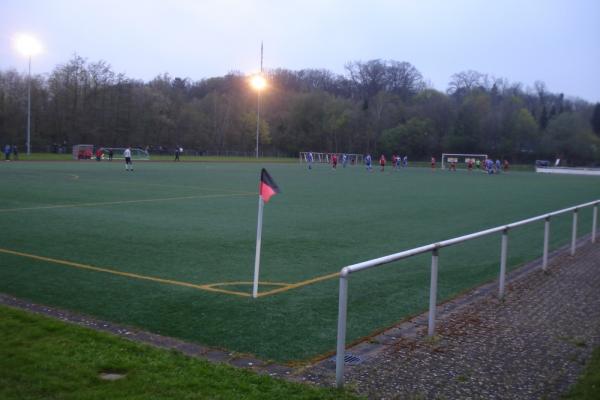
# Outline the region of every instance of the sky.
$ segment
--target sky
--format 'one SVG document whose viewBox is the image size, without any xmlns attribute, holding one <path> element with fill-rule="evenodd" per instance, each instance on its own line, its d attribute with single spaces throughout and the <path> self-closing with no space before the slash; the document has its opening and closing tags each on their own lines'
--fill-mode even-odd
<svg viewBox="0 0 600 400">
<path fill-rule="evenodd" d="M 325 69 L 344 75 L 346 62 L 376 59 L 406 61 L 414 65 L 433 88 L 445 91 L 453 74 L 470 69 L 532 88 L 535 81 L 544 81 L 549 91 L 600 103 L 600 0 L 229 0 L 0 0 L 0 70 L 13 68 L 26 73 L 28 61 L 15 51 L 12 41 L 16 33 L 30 33 L 43 43 L 44 51 L 32 60 L 32 74 L 49 73 L 58 65 L 67 62 L 75 53 L 91 61 L 105 60 L 116 72 L 147 81 L 163 73 L 196 81 L 233 72 L 252 73 L 260 68 L 260 42 L 264 42 L 264 69 Z"/>
</svg>

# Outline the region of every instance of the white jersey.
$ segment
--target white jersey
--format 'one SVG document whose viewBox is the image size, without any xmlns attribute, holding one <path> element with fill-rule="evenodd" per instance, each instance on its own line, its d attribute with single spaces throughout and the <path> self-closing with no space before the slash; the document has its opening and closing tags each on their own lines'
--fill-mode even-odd
<svg viewBox="0 0 600 400">
<path fill-rule="evenodd" d="M 128 147 L 127 149 L 125 149 L 123 153 L 124 157 L 129 158 L 131 157 L 131 151 Z"/>
</svg>

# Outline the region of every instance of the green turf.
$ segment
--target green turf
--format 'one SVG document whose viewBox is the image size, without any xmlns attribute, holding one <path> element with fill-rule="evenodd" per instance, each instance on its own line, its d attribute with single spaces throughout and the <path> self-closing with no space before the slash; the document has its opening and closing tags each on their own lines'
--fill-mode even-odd
<svg viewBox="0 0 600 400">
<path fill-rule="evenodd" d="M 201 285 L 252 280 L 255 245 L 258 177 L 262 164 L 208 163 L 136 163 L 134 172 L 125 172 L 122 162 L 0 163 L 2 233 L 0 248 L 126 272 Z M 294 283 L 337 272 L 343 266 L 600 198 L 600 179 L 593 177 L 540 175 L 522 172 L 491 176 L 463 171 L 453 173 L 416 168 L 395 172 L 366 172 L 361 166 L 335 170 L 320 165 L 310 171 L 297 164 L 265 164 L 283 192 L 265 206 L 261 281 Z M 304 360 L 332 351 L 335 347 L 338 280 L 331 279 L 256 300 L 96 272 L 0 253 L 0 291 L 200 343 L 281 361 Z M 428 308 L 429 256 L 425 255 L 352 276 L 350 283 L 348 342 Z M 445 299 L 497 276 L 499 260 L 499 234 L 440 251 L 439 301 Z M 542 222 L 510 231 L 509 267 L 540 256 L 543 236 Z M 571 216 L 553 218 L 551 242 L 553 249 L 570 241 Z M 591 230 L 591 210 L 580 212 L 580 235 Z M 251 286 L 237 283 L 223 288 L 251 293 Z M 262 292 L 275 288 L 264 285 Z"/>
<path fill-rule="evenodd" d="M 596 347 L 592 355 L 586 366 L 584 373 L 579 378 L 577 383 L 572 387 L 567 395 L 563 396 L 564 399 L 579 400 L 592 400 L 600 398 L 600 347 Z"/>
<path fill-rule="evenodd" d="M 346 392 L 287 382 L 224 365 L 215 365 L 203 360 L 189 358 L 180 354 L 137 344 L 102 333 L 0 306 L 0 396 L 4 400 L 47 399 L 75 400 L 80 399 L 260 399 L 351 399 L 355 397 Z M 99 378 L 102 373 L 117 373 L 125 376 L 119 380 L 109 382 Z"/>
</svg>

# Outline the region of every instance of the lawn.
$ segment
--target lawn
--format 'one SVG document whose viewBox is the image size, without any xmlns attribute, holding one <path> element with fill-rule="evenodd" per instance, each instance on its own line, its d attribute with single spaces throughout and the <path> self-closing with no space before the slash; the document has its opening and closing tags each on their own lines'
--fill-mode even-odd
<svg viewBox="0 0 600 400">
<path fill-rule="evenodd" d="M 346 392 L 287 382 L 224 365 L 212 364 L 205 360 L 193 359 L 177 353 L 141 345 L 84 328 L 0 306 L 0 392 L 0 398 L 6 400 L 53 399 L 207 399 L 356 399 Z M 104 374 L 118 374 L 121 378 L 113 381 L 101 379 Z"/>
<path fill-rule="evenodd" d="M 564 396 L 565 399 L 580 400 L 592 400 L 600 398 L 600 347 L 597 347 L 592 354 L 592 356 L 587 364 L 584 372 L 580 377 L 577 382 L 570 390 L 568 394 Z"/>
<path fill-rule="evenodd" d="M 181 338 L 281 362 L 297 362 L 323 356 L 333 351 L 336 336 L 338 272 L 343 266 L 600 198 L 600 179 L 593 177 L 539 175 L 522 171 L 490 177 L 481 173 L 431 171 L 425 168 L 410 168 L 401 171 L 369 172 L 358 166 L 335 170 L 321 164 L 310 171 L 300 164 L 135 162 L 135 172 L 125 172 L 122 162 L 13 162 L 0 164 L 2 234 L 0 238 L 0 292 Z M 350 283 L 348 339 L 349 343 L 428 308 L 429 257 L 425 255 L 352 276 Z M 500 237 L 496 235 L 440 251 L 439 302 L 498 276 Z M 250 298 L 254 261 L 259 173 L 264 165 L 283 190 L 265 206 L 264 216 L 260 298 Z M 540 256 L 543 236 L 542 222 L 510 231 L 509 268 Z M 556 248 L 570 241 L 571 216 L 560 216 L 552 220 L 551 248 Z M 581 211 L 579 235 L 591 230 L 591 210 Z"/>
</svg>

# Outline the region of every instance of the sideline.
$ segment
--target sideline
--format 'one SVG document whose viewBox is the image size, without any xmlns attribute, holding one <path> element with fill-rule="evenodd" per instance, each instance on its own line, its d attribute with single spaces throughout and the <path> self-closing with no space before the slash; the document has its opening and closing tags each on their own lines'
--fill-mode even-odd
<svg viewBox="0 0 600 400">
<path fill-rule="evenodd" d="M 51 205 L 28 207 L 0 209 L 0 212 L 31 211 L 30 210 L 56 209 L 65 208 L 89 207 L 100 206 L 126 204 L 139 203 L 156 202 L 165 201 L 184 200 L 193 199 L 214 198 L 231 197 L 256 196 L 256 193 L 244 192 L 239 193 L 219 194 L 199 195 L 175 197 L 165 198 L 147 199 L 129 200 L 106 202 L 80 203 Z"/>
</svg>

